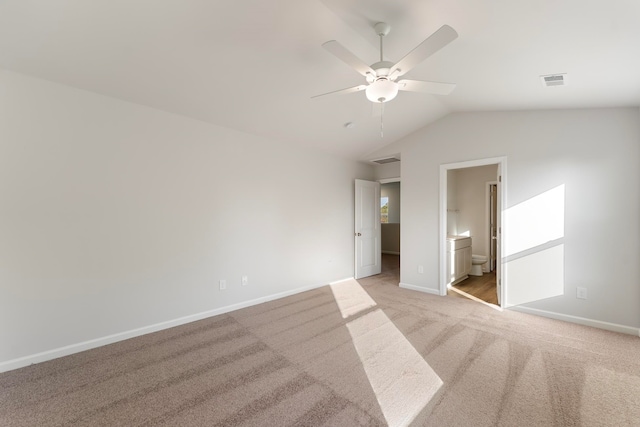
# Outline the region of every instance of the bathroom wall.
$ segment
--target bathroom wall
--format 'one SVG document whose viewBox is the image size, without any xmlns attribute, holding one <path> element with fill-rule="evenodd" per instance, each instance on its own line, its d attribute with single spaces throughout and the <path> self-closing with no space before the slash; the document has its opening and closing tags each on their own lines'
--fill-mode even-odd
<svg viewBox="0 0 640 427">
<path fill-rule="evenodd" d="M 456 221 L 456 235 L 469 235 L 472 239 L 472 250 L 473 254 L 488 256 L 489 252 L 488 226 L 489 222 L 486 199 L 486 182 L 497 181 L 497 165 L 488 165 L 486 166 L 451 170 L 449 176 L 454 177 L 453 183 L 448 183 L 448 187 L 453 189 L 452 197 L 454 201 Z M 484 264 L 485 271 L 489 264 Z"/>
</svg>

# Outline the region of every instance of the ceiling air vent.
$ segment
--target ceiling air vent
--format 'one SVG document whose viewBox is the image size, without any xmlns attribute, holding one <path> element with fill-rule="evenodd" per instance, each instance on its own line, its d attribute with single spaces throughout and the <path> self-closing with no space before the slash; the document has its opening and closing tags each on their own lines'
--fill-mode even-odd
<svg viewBox="0 0 640 427">
<path fill-rule="evenodd" d="M 544 75 L 540 76 L 541 82 L 544 87 L 560 86 L 567 86 L 567 74 L 552 74 L 550 75 Z"/>
<path fill-rule="evenodd" d="M 372 160 L 373 163 L 379 164 L 383 164 L 397 162 L 401 160 L 395 157 L 390 157 L 388 158 L 384 158 L 380 159 Z"/>
</svg>

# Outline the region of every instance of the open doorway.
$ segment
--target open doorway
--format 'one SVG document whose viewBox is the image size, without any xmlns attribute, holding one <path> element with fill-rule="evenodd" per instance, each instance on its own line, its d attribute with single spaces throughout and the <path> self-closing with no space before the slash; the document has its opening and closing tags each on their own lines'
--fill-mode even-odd
<svg viewBox="0 0 640 427">
<path fill-rule="evenodd" d="M 381 199 L 380 206 L 381 212 L 380 216 L 381 220 L 381 244 L 382 274 L 394 278 L 393 282 L 400 282 L 400 205 L 401 185 L 399 177 L 390 179 L 380 180 L 381 186 Z"/>
<path fill-rule="evenodd" d="M 440 212 L 440 295 L 461 296 L 500 307 L 504 297 L 504 289 L 501 282 L 502 265 L 500 252 L 502 235 L 501 210 L 504 204 L 501 188 L 505 181 L 506 158 L 493 158 L 473 161 L 441 165 Z"/>
</svg>

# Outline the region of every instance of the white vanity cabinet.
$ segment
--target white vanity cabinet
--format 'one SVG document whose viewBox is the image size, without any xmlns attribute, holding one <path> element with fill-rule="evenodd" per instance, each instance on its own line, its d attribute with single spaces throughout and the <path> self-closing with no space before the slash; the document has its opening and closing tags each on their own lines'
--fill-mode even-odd
<svg viewBox="0 0 640 427">
<path fill-rule="evenodd" d="M 449 284 L 454 284 L 467 278 L 471 270 L 472 262 L 472 257 L 471 238 L 464 236 L 449 236 L 447 239 L 447 275 Z"/>
</svg>

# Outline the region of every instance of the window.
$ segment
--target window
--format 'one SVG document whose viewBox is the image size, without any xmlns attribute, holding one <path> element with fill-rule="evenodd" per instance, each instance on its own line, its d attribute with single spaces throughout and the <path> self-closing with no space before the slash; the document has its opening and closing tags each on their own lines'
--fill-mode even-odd
<svg viewBox="0 0 640 427">
<path fill-rule="evenodd" d="M 380 217 L 381 219 L 381 223 L 388 223 L 388 211 L 389 207 L 388 206 L 388 197 L 381 197 L 381 213 Z"/>
</svg>

